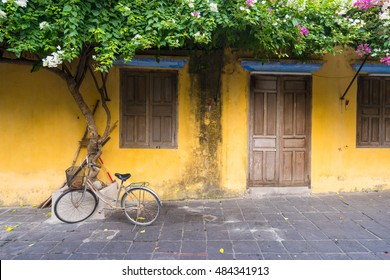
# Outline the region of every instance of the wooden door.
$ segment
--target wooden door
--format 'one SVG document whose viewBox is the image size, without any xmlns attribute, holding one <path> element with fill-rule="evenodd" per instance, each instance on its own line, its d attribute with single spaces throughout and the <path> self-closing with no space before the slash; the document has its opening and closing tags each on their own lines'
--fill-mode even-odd
<svg viewBox="0 0 390 280">
<path fill-rule="evenodd" d="M 249 171 L 248 186 L 308 186 L 310 182 L 310 138 L 311 100 L 311 78 L 306 76 L 251 76 L 250 104 Z"/>
</svg>

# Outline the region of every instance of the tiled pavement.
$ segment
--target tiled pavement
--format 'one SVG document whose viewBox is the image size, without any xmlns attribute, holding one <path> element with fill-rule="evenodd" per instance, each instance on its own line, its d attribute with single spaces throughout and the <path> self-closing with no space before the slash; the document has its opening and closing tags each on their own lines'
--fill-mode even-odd
<svg viewBox="0 0 390 280">
<path fill-rule="evenodd" d="M 283 196 L 263 198 L 244 198 L 217 200 L 199 200 L 164 202 L 162 215 L 154 225 L 147 227 L 133 227 L 121 212 L 113 212 L 104 220 L 90 220 L 77 224 L 54 223 L 50 215 L 50 209 L 20 208 L 0 208 L 0 260 L 13 259 L 55 259 L 59 260 L 68 259 L 156 259 L 160 260 L 179 259 L 270 259 L 274 260 L 307 259 L 361 259 L 365 260 L 378 259 L 390 260 L 390 191 L 300 196 Z"/>
</svg>

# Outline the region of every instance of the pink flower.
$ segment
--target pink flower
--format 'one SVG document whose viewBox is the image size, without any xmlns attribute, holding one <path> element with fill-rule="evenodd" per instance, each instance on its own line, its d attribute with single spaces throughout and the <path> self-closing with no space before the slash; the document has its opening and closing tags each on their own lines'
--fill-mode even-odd
<svg viewBox="0 0 390 280">
<path fill-rule="evenodd" d="M 301 35 L 306 36 L 309 32 L 309 30 L 307 28 L 299 26 Z"/>
<path fill-rule="evenodd" d="M 368 44 L 362 44 L 357 47 L 356 52 L 359 56 L 363 57 L 365 55 L 363 54 L 367 54 L 371 53 L 371 50 Z"/>
<path fill-rule="evenodd" d="M 192 15 L 193 16 L 198 18 L 199 16 L 200 18 L 200 12 L 196 11 L 195 11 L 191 13 Z"/>
<path fill-rule="evenodd" d="M 246 0 L 246 7 L 248 8 L 249 7 L 253 7 L 254 5 L 257 1 L 258 0 Z"/>
<path fill-rule="evenodd" d="M 376 5 L 380 5 L 382 1 L 374 0 L 357 0 L 353 5 L 354 7 L 358 7 L 362 10 L 367 10 L 371 8 Z"/>
<path fill-rule="evenodd" d="M 301 23 L 298 23 L 297 27 L 298 27 L 300 31 L 300 35 L 305 36 L 309 33 L 309 30 L 306 28 L 301 26 Z"/>
<path fill-rule="evenodd" d="M 384 63 L 390 66 L 390 56 L 386 57 L 384 57 L 380 59 L 380 62 Z"/>
</svg>

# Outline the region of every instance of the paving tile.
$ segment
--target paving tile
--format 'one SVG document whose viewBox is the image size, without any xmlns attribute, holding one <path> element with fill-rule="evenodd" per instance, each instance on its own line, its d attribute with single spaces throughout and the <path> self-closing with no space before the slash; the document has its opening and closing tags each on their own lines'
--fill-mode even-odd
<svg viewBox="0 0 390 280">
<path fill-rule="evenodd" d="M 218 230 L 209 229 L 206 233 L 207 240 L 230 240 L 229 234 L 227 230 Z"/>
<path fill-rule="evenodd" d="M 372 253 L 348 253 L 347 255 L 353 260 L 379 260 L 380 258 L 374 254 Z"/>
<path fill-rule="evenodd" d="M 183 235 L 183 230 L 163 230 L 160 235 L 159 238 L 159 240 L 171 240 L 175 241 L 177 240 L 181 240 Z"/>
<path fill-rule="evenodd" d="M 260 249 L 257 242 L 255 241 L 238 241 L 236 242 L 234 241 L 232 242 L 233 246 L 233 250 L 235 254 L 240 254 L 238 253 L 244 254 L 248 253 L 253 254 L 257 254 L 261 253 Z"/>
<path fill-rule="evenodd" d="M 183 241 L 190 240 L 206 240 L 206 232 L 203 230 L 195 230 L 191 231 L 184 231 L 183 234 L 183 238 L 182 236 Z"/>
<path fill-rule="evenodd" d="M 33 243 L 29 244 L 27 248 L 23 251 L 23 254 L 27 255 L 28 254 L 45 254 L 52 250 L 57 244 L 58 246 L 58 242 L 48 241 L 40 241 L 42 242 Z"/>
<path fill-rule="evenodd" d="M 287 251 L 281 241 L 258 241 L 258 244 L 262 253 L 287 253 Z"/>
<path fill-rule="evenodd" d="M 315 253 L 315 251 L 313 247 L 306 241 L 294 240 L 295 241 L 288 240 L 290 241 L 282 241 L 283 246 L 284 246 L 289 253 L 294 254 L 311 253 Z"/>
<path fill-rule="evenodd" d="M 206 242 L 202 241 L 183 241 L 181 251 L 182 254 L 195 254 L 193 255 L 202 254 L 206 254 Z"/>
<path fill-rule="evenodd" d="M 218 254 L 218 253 L 216 254 L 212 253 L 208 253 L 207 258 L 209 260 L 234 260 L 235 258 L 234 254 L 230 253 Z"/>
<path fill-rule="evenodd" d="M 360 243 L 356 240 L 338 240 L 334 242 L 343 252 L 348 253 L 348 252 L 353 253 L 364 252 L 368 252 L 368 249 L 366 248 Z"/>
<path fill-rule="evenodd" d="M 40 260 L 42 258 L 42 254 L 21 254 L 23 255 L 18 255 L 13 258 L 13 260 Z"/>
<path fill-rule="evenodd" d="M 99 259 L 99 254 L 95 253 L 87 253 L 77 252 L 72 254 L 66 259 L 71 260 L 94 260 Z"/>
<path fill-rule="evenodd" d="M 154 253 L 152 257 L 153 260 L 180 260 L 180 253 L 176 252 L 156 252 L 158 253 Z"/>
<path fill-rule="evenodd" d="M 236 260 L 262 260 L 265 258 L 261 255 L 263 254 L 257 253 L 257 254 L 239 253 L 237 255 L 237 252 L 234 256 Z"/>
<path fill-rule="evenodd" d="M 51 254 L 70 254 L 75 253 L 80 246 L 81 245 L 80 241 L 65 241 L 58 244 L 52 249 L 48 252 Z"/>
<path fill-rule="evenodd" d="M 138 254 L 136 253 L 152 254 L 155 250 L 157 245 L 156 242 L 135 242 L 137 241 L 133 242 L 128 251 L 129 254 Z"/>
<path fill-rule="evenodd" d="M 349 260 L 351 259 L 347 254 L 343 253 L 320 253 L 320 255 L 321 259 L 326 260 Z"/>
<path fill-rule="evenodd" d="M 123 259 L 126 260 L 151 260 L 153 255 L 150 253 L 151 254 L 145 253 L 132 253 L 124 255 Z"/>
<path fill-rule="evenodd" d="M 290 260 L 292 259 L 290 255 L 291 254 L 283 253 L 264 253 L 262 254 L 265 261 L 266 260 Z"/>
<path fill-rule="evenodd" d="M 155 252 L 158 253 L 170 253 L 172 254 L 177 253 L 181 251 L 182 241 L 167 241 L 163 240 L 165 241 L 159 241 L 156 246 Z"/>
<path fill-rule="evenodd" d="M 115 253 L 108 254 L 106 253 L 102 253 L 98 255 L 97 259 L 102 260 L 122 260 L 124 259 L 126 255 L 125 254 Z"/>
<path fill-rule="evenodd" d="M 207 241 L 207 251 L 208 255 L 218 255 L 229 254 L 233 254 L 233 245 L 231 241 Z"/>
<path fill-rule="evenodd" d="M 359 240 L 360 244 L 361 244 L 366 248 L 372 252 L 375 253 L 381 253 L 388 254 L 390 251 L 390 245 L 382 240 Z"/>
<path fill-rule="evenodd" d="M 309 245 L 313 248 L 314 248 L 314 251 L 320 253 L 342 253 L 342 251 L 333 241 L 329 240 L 318 240 L 316 241 L 307 241 Z"/>
<path fill-rule="evenodd" d="M 321 256 L 319 254 L 315 253 L 299 253 L 295 254 L 291 254 L 291 258 L 294 260 L 321 260 Z"/>
<path fill-rule="evenodd" d="M 255 238 L 251 231 L 249 229 L 247 230 L 239 230 L 232 229 L 234 230 L 228 230 L 229 235 L 231 240 L 255 240 Z"/>
<path fill-rule="evenodd" d="M 120 241 L 110 241 L 110 242 L 106 244 L 106 245 L 100 252 L 100 254 L 124 254 L 128 253 L 129 249 L 132 244 L 132 242 Z"/>
<path fill-rule="evenodd" d="M 102 250 L 109 242 L 102 242 L 94 241 L 92 242 L 87 242 L 83 243 L 77 248 L 76 252 L 81 253 L 85 253 L 83 254 L 90 253 L 99 254 Z"/>
</svg>

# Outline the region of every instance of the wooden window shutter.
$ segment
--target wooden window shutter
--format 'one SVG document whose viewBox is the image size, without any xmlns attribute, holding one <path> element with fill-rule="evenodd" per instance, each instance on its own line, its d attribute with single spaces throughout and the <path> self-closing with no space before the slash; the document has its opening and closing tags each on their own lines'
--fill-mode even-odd
<svg viewBox="0 0 390 280">
<path fill-rule="evenodd" d="M 358 98 L 357 121 L 357 147 L 390 147 L 390 78 L 363 76 L 359 78 L 358 85 Z"/>
<path fill-rule="evenodd" d="M 121 128 L 121 146 L 126 147 L 148 147 L 148 126 L 147 115 L 148 111 L 147 106 L 148 81 L 147 77 L 138 73 L 134 73 L 123 71 L 121 74 Z"/>
<path fill-rule="evenodd" d="M 136 72 L 128 70 L 121 70 L 121 130 L 120 147 L 131 148 L 173 148 L 177 147 L 177 83 L 177 72 L 147 72 L 142 71 Z"/>
<path fill-rule="evenodd" d="M 384 88 L 383 92 L 384 96 L 384 106 L 383 110 L 384 114 L 383 119 L 384 135 L 383 140 L 384 146 L 389 147 L 390 147 L 390 78 L 386 78 L 383 82 L 383 86 Z"/>
<path fill-rule="evenodd" d="M 172 73 L 151 73 L 151 85 L 150 102 L 151 114 L 150 137 L 150 145 L 157 148 L 164 147 L 176 147 L 176 83 L 176 75 Z"/>
</svg>

